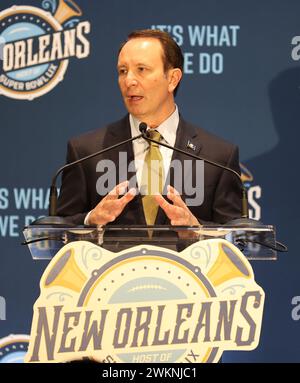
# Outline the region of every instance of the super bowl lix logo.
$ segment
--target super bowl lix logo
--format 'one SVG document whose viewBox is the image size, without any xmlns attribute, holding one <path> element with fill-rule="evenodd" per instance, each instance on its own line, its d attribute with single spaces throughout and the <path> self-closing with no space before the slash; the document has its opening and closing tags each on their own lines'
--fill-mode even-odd
<svg viewBox="0 0 300 383">
<path fill-rule="evenodd" d="M 79 59 L 86 58 L 90 52 L 90 44 L 86 36 L 90 33 L 90 22 L 78 19 L 82 14 L 81 10 L 72 0 L 44 0 L 41 6 L 45 9 L 29 6 L 15 6 L 0 12 L 0 57 L 2 65 L 0 69 L 0 94 L 11 98 L 23 100 L 32 100 L 49 92 L 63 79 L 71 57 L 75 57 Z"/>
</svg>

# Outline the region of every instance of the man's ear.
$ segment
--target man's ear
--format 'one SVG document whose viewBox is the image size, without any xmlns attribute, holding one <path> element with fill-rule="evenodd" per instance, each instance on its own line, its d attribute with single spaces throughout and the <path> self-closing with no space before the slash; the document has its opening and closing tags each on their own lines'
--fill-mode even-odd
<svg viewBox="0 0 300 383">
<path fill-rule="evenodd" d="M 172 93 L 175 89 L 180 81 L 182 77 L 182 71 L 178 68 L 173 68 L 171 69 L 170 69 L 168 74 L 169 84 L 169 92 Z"/>
</svg>

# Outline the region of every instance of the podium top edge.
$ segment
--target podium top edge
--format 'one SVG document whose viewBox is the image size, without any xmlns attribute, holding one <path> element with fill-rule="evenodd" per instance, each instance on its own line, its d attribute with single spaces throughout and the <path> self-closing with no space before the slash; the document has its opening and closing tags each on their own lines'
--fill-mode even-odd
<svg viewBox="0 0 300 383">
<path fill-rule="evenodd" d="M 76 226 L 72 225 L 68 226 L 46 225 L 29 225 L 24 227 L 23 231 L 30 230 L 68 230 L 75 231 L 79 230 L 102 231 L 144 231 L 150 229 L 156 231 L 176 231 L 180 230 L 193 231 L 208 231 L 212 230 L 219 231 L 234 231 L 238 230 L 247 231 L 274 231 L 274 225 L 263 225 L 259 224 L 256 226 L 249 227 L 241 225 L 204 225 L 200 227 L 198 226 L 183 226 L 161 225 L 132 225 L 128 226 L 122 225 L 80 225 Z"/>
</svg>

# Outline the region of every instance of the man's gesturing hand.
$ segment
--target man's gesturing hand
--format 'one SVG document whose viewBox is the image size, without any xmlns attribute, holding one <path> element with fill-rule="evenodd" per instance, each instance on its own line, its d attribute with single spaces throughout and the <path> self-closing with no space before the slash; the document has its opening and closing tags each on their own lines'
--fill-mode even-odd
<svg viewBox="0 0 300 383">
<path fill-rule="evenodd" d="M 168 188 L 167 198 L 173 202 L 173 204 L 170 203 L 159 194 L 154 197 L 161 208 L 162 208 L 170 220 L 171 225 L 178 226 L 201 226 L 201 225 L 195 216 L 191 212 L 186 205 L 175 188 L 169 185 Z"/>
<path fill-rule="evenodd" d="M 125 193 L 126 187 L 127 189 L 129 182 L 125 181 L 114 187 L 98 204 L 91 212 L 89 218 L 89 224 L 94 225 L 104 225 L 115 220 L 122 212 L 126 205 L 134 198 L 136 194 L 136 190 L 133 188 Z M 119 197 L 120 195 L 124 195 L 120 198 Z"/>
</svg>

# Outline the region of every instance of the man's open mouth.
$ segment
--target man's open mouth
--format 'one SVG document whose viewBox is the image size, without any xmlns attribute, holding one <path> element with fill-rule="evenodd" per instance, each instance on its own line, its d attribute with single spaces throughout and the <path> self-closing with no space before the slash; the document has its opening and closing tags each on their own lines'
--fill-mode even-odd
<svg viewBox="0 0 300 383">
<path fill-rule="evenodd" d="M 141 96 L 133 95 L 131 96 L 127 96 L 128 99 L 132 101 L 138 101 L 144 98 Z"/>
</svg>

